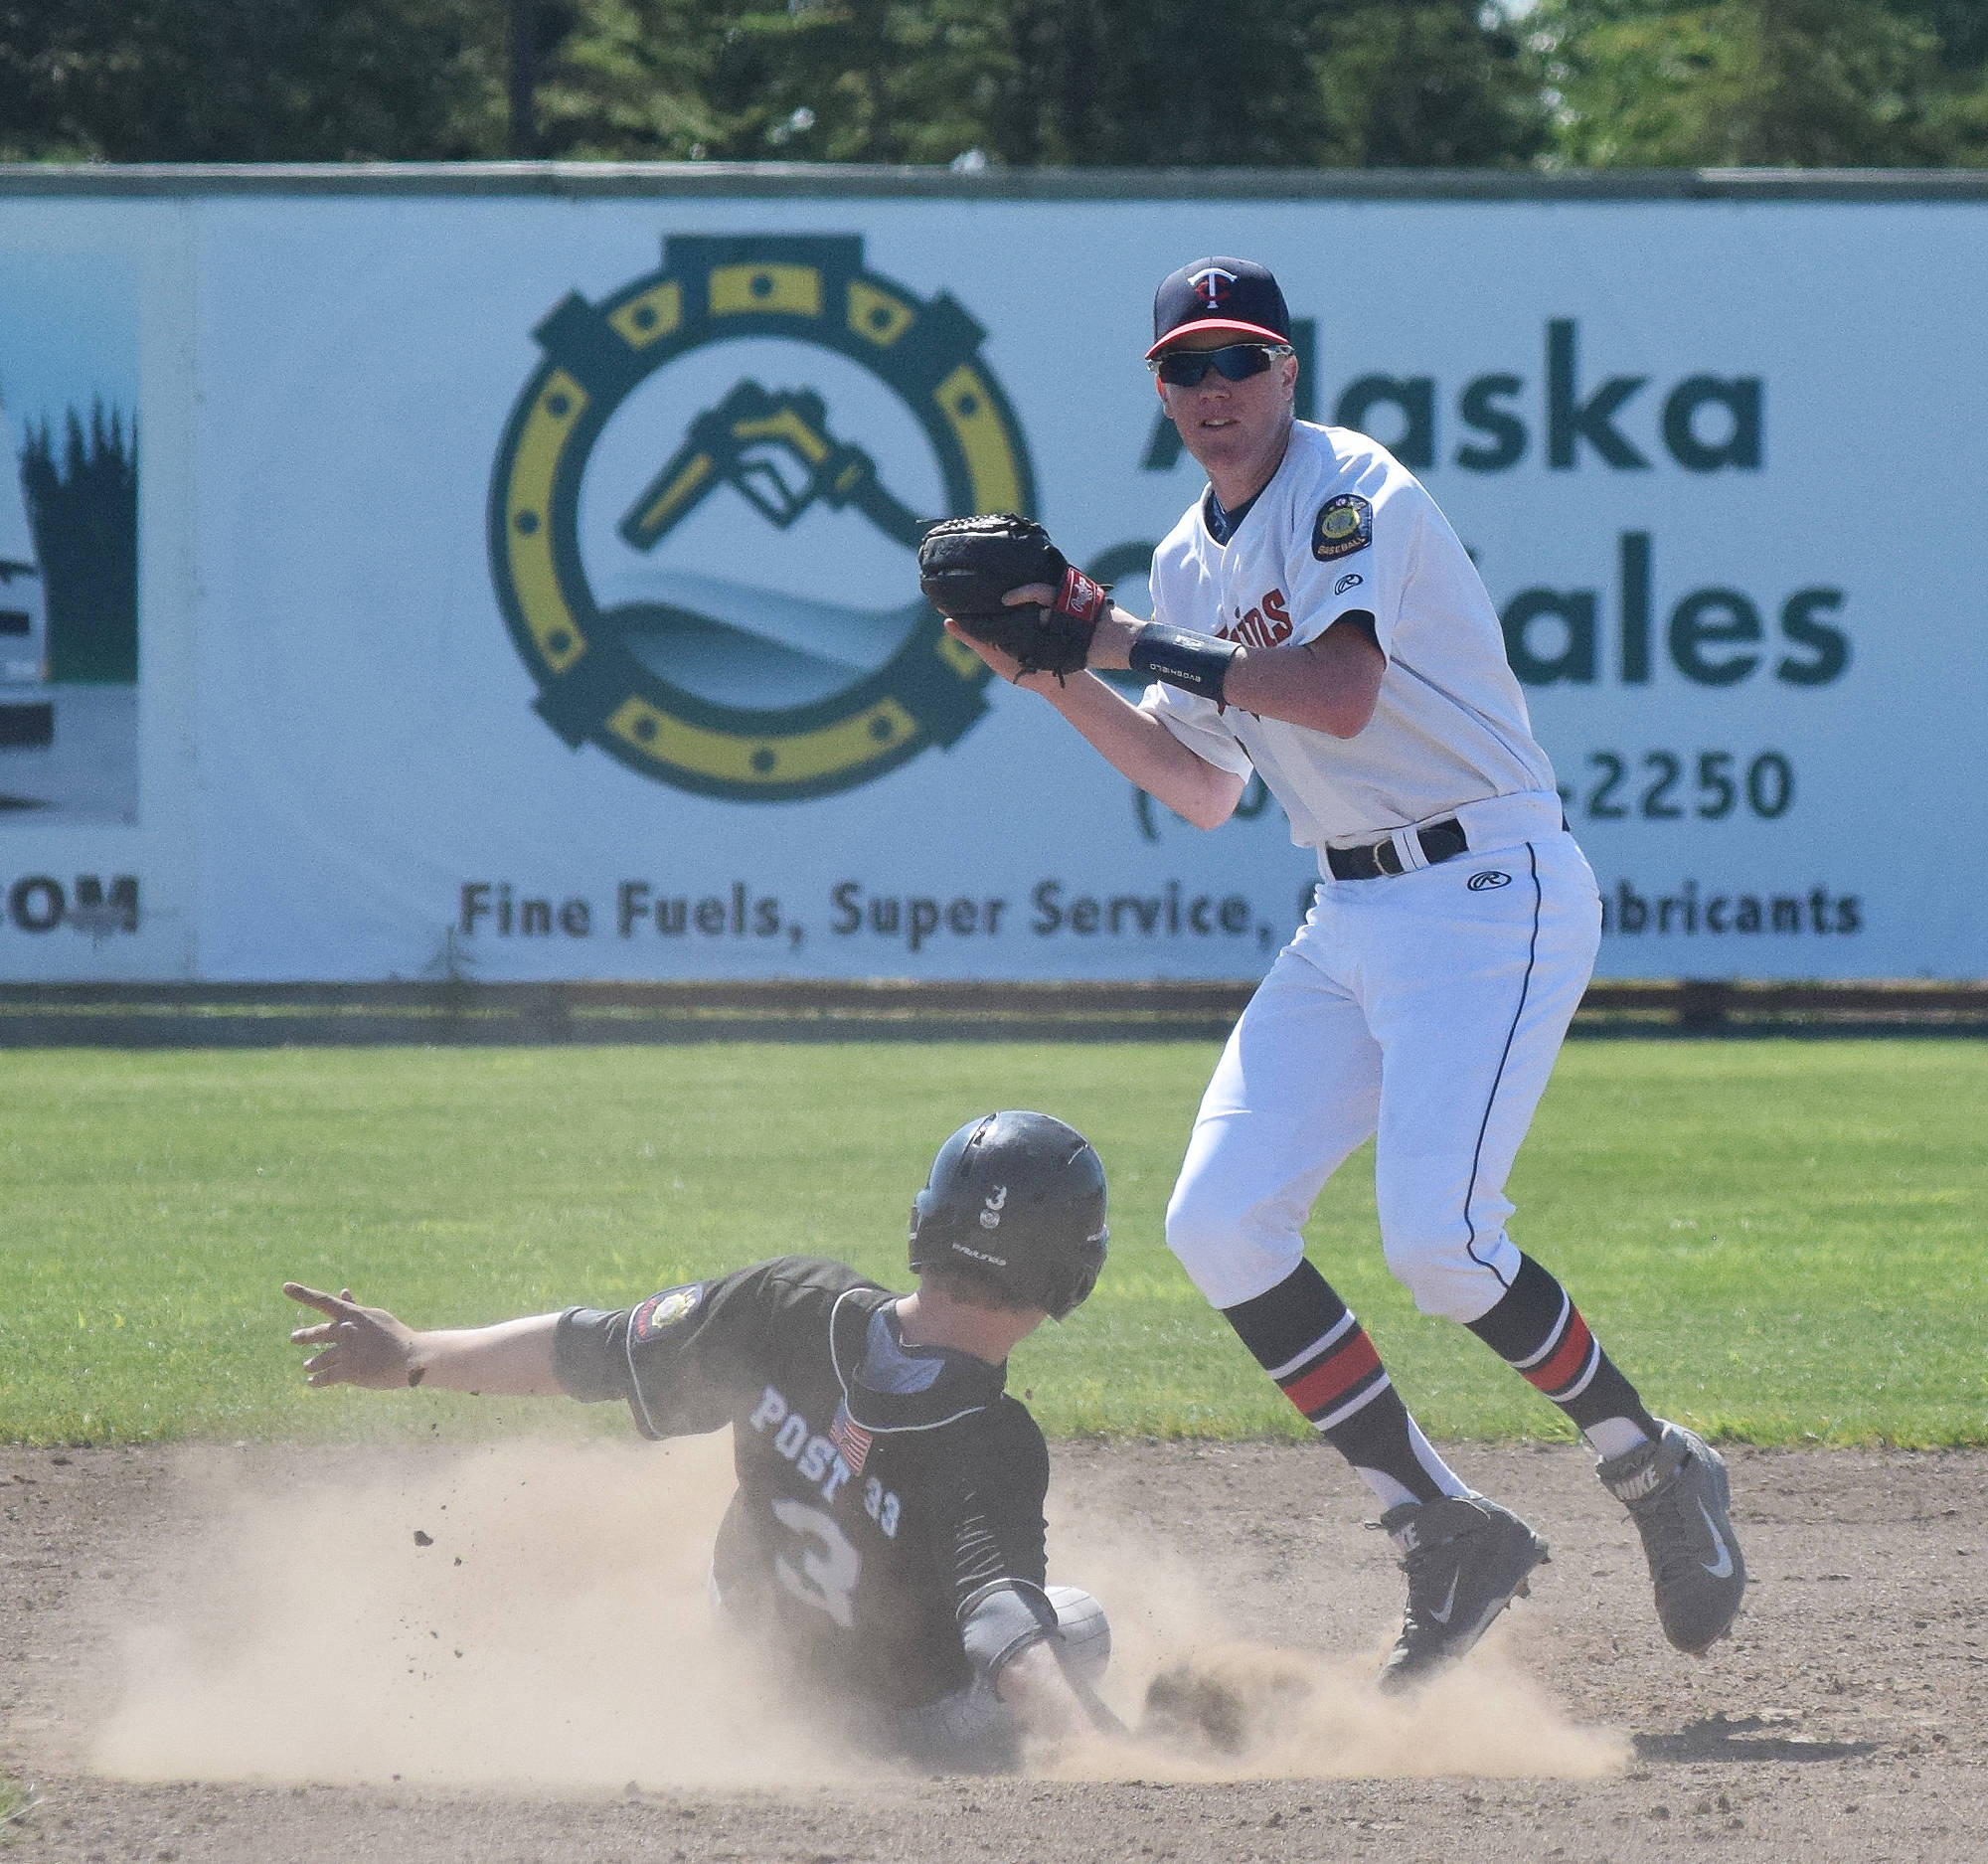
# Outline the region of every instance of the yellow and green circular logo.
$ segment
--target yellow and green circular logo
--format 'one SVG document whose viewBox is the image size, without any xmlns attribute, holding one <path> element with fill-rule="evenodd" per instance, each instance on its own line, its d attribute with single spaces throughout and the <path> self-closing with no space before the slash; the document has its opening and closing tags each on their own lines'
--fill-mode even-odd
<svg viewBox="0 0 1988 1864">
<path fill-rule="evenodd" d="M 932 744 L 952 745 L 985 711 L 986 666 L 949 636 L 916 590 L 915 545 L 933 518 L 990 510 L 1034 511 L 1033 475 L 1021 429 L 978 349 L 985 332 L 948 293 L 925 299 L 864 268 L 860 236 L 669 236 L 660 268 L 596 305 L 570 294 L 535 331 L 545 359 L 516 402 L 495 463 L 487 518 L 493 580 L 514 643 L 540 688 L 536 709 L 571 748 L 590 742 L 645 775 L 699 793 L 767 802 L 827 793 L 870 781 Z"/>
</svg>

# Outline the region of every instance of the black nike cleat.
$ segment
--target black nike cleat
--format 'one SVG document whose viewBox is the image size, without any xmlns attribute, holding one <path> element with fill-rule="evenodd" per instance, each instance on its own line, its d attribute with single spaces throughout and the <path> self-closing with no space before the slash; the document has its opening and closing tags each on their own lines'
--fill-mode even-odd
<svg viewBox="0 0 1988 1864">
<path fill-rule="evenodd" d="M 1380 1523 L 1400 1548 L 1409 1587 L 1404 1626 L 1382 1669 L 1379 1682 L 1383 1691 L 1398 1691 L 1419 1683 L 1466 1654 L 1513 1598 L 1527 1596 L 1531 1571 L 1549 1559 L 1548 1545 L 1519 1516 L 1480 1496 L 1442 1498 L 1425 1504 L 1407 1503 L 1386 1512 Z"/>
<path fill-rule="evenodd" d="M 1700 1655 L 1729 1631 L 1740 1609 L 1746 1581 L 1744 1563 L 1730 1520 L 1729 1478 L 1724 1460 L 1695 1434 L 1660 1419 L 1661 1436 L 1616 1458 L 1598 1463 L 1597 1472 L 1605 1487 L 1628 1507 L 1642 1539 L 1652 1579 L 1659 1618 L 1670 1643 L 1689 1654 Z"/>
</svg>

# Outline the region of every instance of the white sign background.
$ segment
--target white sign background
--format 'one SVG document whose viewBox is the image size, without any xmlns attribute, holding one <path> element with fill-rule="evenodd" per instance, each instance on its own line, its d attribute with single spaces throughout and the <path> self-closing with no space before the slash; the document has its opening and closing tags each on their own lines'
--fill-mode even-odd
<svg viewBox="0 0 1988 1864">
<path fill-rule="evenodd" d="M 0 200 L 0 249 L 126 251 L 141 260 L 141 822 L 120 832 L 0 827 L 0 874 L 138 871 L 146 913 L 139 934 L 81 939 L 0 928 L 0 975 L 356 981 L 462 971 L 478 980 L 783 976 L 1232 977 L 1258 974 L 1295 922 L 1311 867 L 1273 804 L 1205 835 L 1137 799 L 1039 700 L 999 685 L 965 737 L 841 793 L 769 804 L 688 794 L 552 732 L 492 592 L 485 512 L 505 422 L 541 358 L 533 328 L 571 290 L 596 303 L 657 268 L 665 235 L 860 235 L 865 267 L 923 299 L 949 292 L 987 332 L 979 354 L 1012 403 L 1033 461 L 1040 515 L 1076 561 L 1162 535 L 1203 484 L 1191 461 L 1142 470 L 1156 407 L 1142 356 L 1158 276 L 1205 252 L 1260 256 L 1314 328 L 1320 418 L 1362 377 L 1396 379 L 1370 424 L 1404 445 L 1417 395 L 1434 414 L 1426 482 L 1475 554 L 1495 601 L 1551 591 L 1522 644 L 1555 678 L 1527 696 L 1609 907 L 1602 975 L 1796 978 L 1988 975 L 1981 896 L 1988 841 L 1979 723 L 1988 700 L 1988 203 L 1209 201 L 195 195 L 145 202 Z M 588 580 L 642 568 L 611 522 L 726 381 L 820 387 L 835 430 L 862 441 L 907 504 L 930 503 L 940 482 L 911 421 L 825 353 L 763 342 L 702 350 L 641 391 L 652 444 L 629 424 L 604 435 L 581 507 Z M 659 551 L 693 573 L 883 610 L 915 593 L 911 559 L 852 510 L 812 509 L 782 534 L 721 489 Z M 1663 412 L 1680 383 L 1724 383 L 1687 437 L 1732 453 L 1734 382 L 1759 383 L 1759 461 L 1690 470 Z M 1457 450 L 1493 446 L 1486 408 L 1524 428 L 1511 464 L 1470 471 Z M 1565 467 L 1549 458 L 1571 401 L 1589 416 Z M 1625 644 L 1625 606 L 1647 605 L 1647 676 Z M 1591 673 L 1574 636 L 1586 599 L 1595 621 Z"/>
</svg>

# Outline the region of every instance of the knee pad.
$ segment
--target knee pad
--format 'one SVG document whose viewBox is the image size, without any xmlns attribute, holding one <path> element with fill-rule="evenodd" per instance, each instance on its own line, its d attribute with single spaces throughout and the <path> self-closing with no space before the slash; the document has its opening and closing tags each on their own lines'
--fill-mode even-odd
<svg viewBox="0 0 1988 1864">
<path fill-rule="evenodd" d="M 1068 1673 L 1094 1689 L 1103 1678 L 1111 1656 L 1111 1633 L 1108 1619 L 1099 1602 L 1085 1590 L 1070 1585 L 1049 1585 L 1044 1591 L 1057 1611 L 1060 1637 L 1059 1658 Z"/>
</svg>

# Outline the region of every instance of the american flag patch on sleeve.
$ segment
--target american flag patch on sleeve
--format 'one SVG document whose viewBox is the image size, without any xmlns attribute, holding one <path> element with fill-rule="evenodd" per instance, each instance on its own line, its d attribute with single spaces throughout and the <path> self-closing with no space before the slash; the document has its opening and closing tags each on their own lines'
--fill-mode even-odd
<svg viewBox="0 0 1988 1864">
<path fill-rule="evenodd" d="M 861 1474 L 872 1442 L 872 1433 L 854 1422 L 845 1399 L 839 1406 L 829 1430 L 829 1437 L 839 1450 L 853 1475 Z"/>
</svg>

